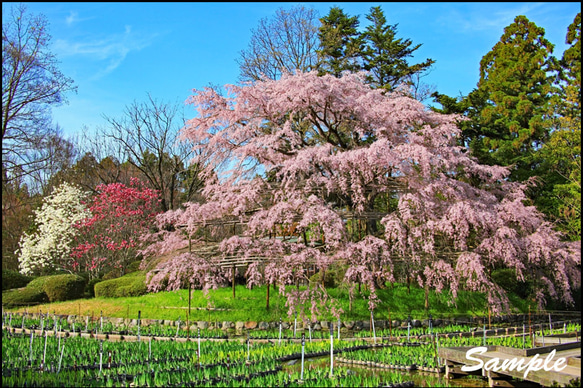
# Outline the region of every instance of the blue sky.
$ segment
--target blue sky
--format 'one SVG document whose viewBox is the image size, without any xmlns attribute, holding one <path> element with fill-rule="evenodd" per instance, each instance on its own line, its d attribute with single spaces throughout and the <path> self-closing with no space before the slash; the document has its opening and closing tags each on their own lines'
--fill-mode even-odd
<svg viewBox="0 0 583 388">
<path fill-rule="evenodd" d="M 237 84 L 239 73 L 238 59 L 240 51 L 247 48 L 252 32 L 262 18 L 272 18 L 278 8 L 288 9 L 297 3 L 316 9 L 322 18 L 332 6 L 338 6 L 351 16 L 359 15 L 361 29 L 368 23 L 365 16 L 373 6 L 381 6 L 389 24 L 397 24 L 397 38 L 411 39 L 414 44 L 422 44 L 411 61 L 420 62 L 430 57 L 436 61 L 425 81 L 441 93 L 453 96 L 465 95 L 475 87 L 479 77 L 479 61 L 499 40 L 505 27 L 512 23 L 516 15 L 524 15 L 545 30 L 547 39 L 555 45 L 554 56 L 561 57 L 564 50 L 567 28 L 581 8 L 579 2 L 514 3 L 506 2 L 485 3 L 479 2 L 458 3 L 388 2 L 321 2 L 311 3 L 277 2 L 162 2 L 107 3 L 31 2 L 26 4 L 30 13 L 45 15 L 49 22 L 49 31 L 52 36 L 50 50 L 59 58 L 61 71 L 75 81 L 79 93 L 68 95 L 69 104 L 52 109 L 54 120 L 68 137 L 86 128 L 90 130 L 106 125 L 105 115 L 119 119 L 125 107 L 136 101 L 146 101 L 148 93 L 160 101 L 183 104 L 193 90 L 210 85 Z M 12 3 L 3 2 L 3 10 Z"/>
</svg>

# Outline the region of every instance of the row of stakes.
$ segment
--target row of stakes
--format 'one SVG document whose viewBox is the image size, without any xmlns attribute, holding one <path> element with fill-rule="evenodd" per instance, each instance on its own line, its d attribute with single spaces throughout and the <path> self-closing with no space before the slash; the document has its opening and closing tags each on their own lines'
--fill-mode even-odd
<svg viewBox="0 0 583 388">
<path fill-rule="evenodd" d="M 61 347 L 61 332 L 56 330 L 55 333 L 58 339 L 58 350 L 60 350 L 60 355 L 57 370 L 57 374 L 60 373 L 65 346 L 65 339 L 64 339 Z M 330 376 L 333 376 L 333 325 L 330 323 L 329 327 L 330 331 Z M 305 334 L 302 332 L 301 343 L 301 375 L 300 379 L 303 380 L 304 370 L 305 348 Z M 48 335 L 48 331 L 45 331 L 45 341 L 42 361 L 39 369 L 42 371 L 46 362 L 46 352 Z M 103 344 L 104 340 L 100 340 L 99 367 L 99 372 L 102 373 L 103 367 Z M 30 363 L 32 366 L 33 358 L 33 351 L 34 331 L 31 330 L 30 335 Z M 197 357 L 200 368 L 202 366 L 200 361 L 201 349 L 201 342 L 200 329 L 198 329 L 198 344 Z M 250 352 L 250 342 L 249 333 L 248 331 L 246 340 L 247 346 L 247 362 L 249 362 Z M 149 356 L 148 360 L 152 360 L 152 351 L 151 349 L 152 337 L 149 337 Z M 111 363 L 111 350 L 109 353 L 109 363 Z M 227 363 L 230 363 L 230 357 L 227 355 Z M 140 336 L 138 327 L 138 341 Z M 42 331 L 42 322 L 41 324 L 41 333 Z"/>
<path fill-rule="evenodd" d="M 374 318 L 372 310 L 371 312 L 371 325 L 374 343 L 376 343 L 376 332 L 374 324 Z M 409 315 L 407 319 L 407 341 L 410 342 L 411 322 L 411 316 Z M 137 336 L 139 341 L 140 336 L 141 311 L 138 311 L 137 330 Z M 60 318 L 58 318 L 58 325 L 56 315 L 54 315 L 54 326 L 55 336 L 57 335 L 57 331 L 60 324 Z M 429 314 L 428 327 L 429 334 L 432 336 L 432 324 L 433 320 L 431 314 Z M 280 317 L 279 328 L 279 343 L 281 343 L 282 327 L 282 320 Z M 297 312 L 294 321 L 294 338 L 296 338 L 297 326 Z M 340 339 L 340 330 L 341 324 L 340 319 L 338 319 L 337 330 L 337 338 Z M 103 332 L 103 315 L 101 310 L 100 319 L 100 332 Z M 176 337 L 178 337 L 181 321 L 179 316 L 176 333 Z M 41 333 L 42 335 L 44 322 L 42 313 L 41 316 Z M 550 313 L 549 316 L 549 328 L 552 332 L 552 321 Z M 311 341 L 312 324 L 308 325 L 310 341 Z M 88 329 L 88 325 L 89 317 L 86 317 L 85 328 L 86 332 Z M 483 326 L 484 340 L 485 345 L 486 329 L 486 325 Z M 541 334 L 544 347 L 544 333 L 541 326 Z M 12 318 L 12 314 L 10 314 L 9 328 L 13 326 L 11 324 Z M 523 324 L 523 334 L 526 330 L 526 324 Z M 75 322 L 73 322 L 73 332 L 75 332 Z M 24 318 L 22 321 L 22 329 L 24 329 Z M 47 320 L 49 314 L 47 311 Z"/>
<path fill-rule="evenodd" d="M 60 325 L 60 317 L 57 324 L 56 314 L 54 317 L 54 330 L 55 336 L 58 336 L 58 347 L 61 351 L 58 366 L 57 373 L 60 371 L 64 349 L 64 341 L 61 348 L 61 339 L 59 327 Z M 330 376 L 333 376 L 333 342 L 334 336 L 333 327 L 333 323 L 329 322 L 330 338 Z M 301 380 L 303 380 L 305 345 L 305 333 L 302 333 L 301 342 L 302 347 L 301 358 Z M 141 338 L 140 332 L 141 311 L 138 311 L 137 330 L 137 338 L 139 342 Z M 371 311 L 371 319 L 374 344 L 376 344 L 376 336 L 373 313 Z M 41 369 L 45 364 L 46 349 L 48 332 L 45 331 L 45 343 Z M 407 341 L 409 342 L 410 338 L 411 322 L 410 315 L 407 320 Z M 34 331 L 30 332 L 30 361 L 32 364 L 32 347 L 34 335 Z M 247 361 L 249 361 L 250 345 L 249 330 L 247 333 Z M 103 342 L 101 339 L 100 350 L 100 373 L 102 370 Z M 200 329 L 198 329 L 198 347 L 197 356 L 200 364 Z M 432 317 L 430 313 L 429 318 L 429 333 L 433 339 L 432 328 Z M 281 344 L 282 322 L 280 317 L 279 328 L 279 344 Z M 526 325 L 523 323 L 523 348 L 525 348 L 525 341 Z M 296 337 L 297 325 L 297 312 L 294 321 L 294 338 Z M 483 344 L 486 345 L 486 327 L 484 324 L 483 329 Z M 340 341 L 340 319 L 338 319 L 337 330 L 337 337 Z M 44 325 L 44 321 L 41 313 L 41 336 L 42 336 Z M 100 322 L 101 331 L 103 331 L 103 316 L 101 313 Z M 149 356 L 151 359 L 151 337 L 149 337 Z M 549 316 L 549 327 L 552 331 L 552 323 L 550 313 Z M 311 325 L 309 325 L 309 340 L 312 341 L 311 330 Z M 439 339 L 436 333 L 436 344 L 438 350 L 439 348 Z M 180 319 L 179 317 L 176 335 L 177 337 L 180 326 Z M 544 347 L 544 333 L 541 328 L 542 341 Z M 10 313 L 9 322 L 9 327 L 11 327 L 12 317 Z M 87 331 L 88 325 L 88 316 L 86 320 L 85 330 Z M 24 318 L 21 327 L 24 331 Z M 73 323 L 73 332 L 75 329 L 75 323 Z M 564 331 L 566 331 L 566 322 L 564 325 Z"/>
<path fill-rule="evenodd" d="M 373 313 L 371 310 L 371 325 L 374 343 L 376 343 L 376 332 L 374 322 L 375 322 Z M 412 321 L 410 314 L 407 319 L 407 340 L 410 340 L 411 323 Z M 140 331 L 141 311 L 138 311 L 137 332 L 138 340 L 140 337 Z M 429 334 L 432 335 L 432 322 L 433 324 L 432 314 L 429 314 L 428 327 Z M 101 310 L 100 315 L 100 332 L 103 332 L 103 314 Z M 297 325 L 297 311 L 296 313 L 294 323 L 294 338 L 296 337 Z M 279 340 L 281 343 L 282 324 L 282 320 L 280 317 L 279 328 Z M 341 324 L 339 317 L 337 326 L 338 332 L 337 336 L 340 340 L 340 328 Z M 181 321 L 179 316 L 176 333 L 176 338 L 179 332 Z M 54 317 L 55 321 L 54 326 L 56 336 L 57 328 L 57 318 L 55 314 Z M 85 325 L 85 331 L 88 331 L 88 324 L 89 318 L 87 315 Z M 549 327 L 552 331 L 552 321 L 550 313 L 549 316 Z M 308 327 L 310 334 L 310 341 L 311 339 L 311 334 L 312 326 L 311 323 Z M 43 316 L 41 313 L 41 331 L 42 333 Z M 9 326 L 11 327 L 12 314 L 10 314 L 10 321 Z M 73 332 L 75 332 L 75 322 L 73 322 Z M 24 329 L 24 318 L 22 321 L 22 329 Z M 49 313 L 47 312 L 47 319 L 48 317 Z M 486 327 L 484 324 L 484 332 Z M 526 326 L 524 323 L 523 328 Z M 59 325 L 60 323 L 60 317 L 59 319 Z M 4 317 L 6 314 L 3 314 Z M 544 342 L 544 335 L 543 340 Z"/>
</svg>

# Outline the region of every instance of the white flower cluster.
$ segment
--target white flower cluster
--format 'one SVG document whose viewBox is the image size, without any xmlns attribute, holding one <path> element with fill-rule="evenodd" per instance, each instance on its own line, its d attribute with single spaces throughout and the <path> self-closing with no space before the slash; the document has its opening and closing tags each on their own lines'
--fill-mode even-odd
<svg viewBox="0 0 583 388">
<path fill-rule="evenodd" d="M 20 272 L 27 275 L 38 273 L 41 269 L 58 267 L 60 261 L 69 259 L 71 250 L 71 244 L 77 232 L 75 224 L 91 216 L 91 213 L 81 201 L 88 195 L 74 185 L 65 182 L 55 189 L 53 193 L 44 199 L 42 207 L 35 211 L 35 222 L 37 229 L 35 233 L 31 234 L 24 233 L 20 240 L 18 253 Z"/>
</svg>

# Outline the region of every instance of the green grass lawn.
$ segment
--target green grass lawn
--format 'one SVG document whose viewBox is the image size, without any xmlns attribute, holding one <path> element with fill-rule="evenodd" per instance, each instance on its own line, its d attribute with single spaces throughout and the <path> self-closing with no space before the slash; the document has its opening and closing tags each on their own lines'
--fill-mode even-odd
<svg viewBox="0 0 583 388">
<path fill-rule="evenodd" d="M 266 286 L 256 287 L 250 290 L 244 286 L 236 286 L 236 295 L 234 299 L 230 287 L 210 291 L 208 300 L 200 290 L 193 290 L 189 308 L 189 298 L 187 290 L 154 293 L 137 297 L 84 299 L 40 305 L 4 311 L 46 312 L 67 315 L 99 316 L 102 312 L 104 317 L 137 318 L 139 310 L 143 319 L 185 320 L 196 321 L 270 321 L 289 320 L 285 298 L 271 287 L 270 294 L 270 308 L 266 310 Z M 424 290 L 416 287 L 411 287 L 410 293 L 406 285 L 397 284 L 376 291 L 381 301 L 374 311 L 375 319 L 388 319 L 390 310 L 391 319 L 405 319 L 409 315 L 415 319 L 425 319 L 430 312 L 434 318 L 463 316 L 487 316 L 487 308 L 484 294 L 470 292 L 459 292 L 456 303 L 451 303 L 451 297 L 431 291 L 429 295 L 430 310 L 424 311 Z M 351 310 L 347 290 L 340 288 L 328 289 L 329 295 L 335 299 L 344 312 L 341 316 L 341 320 L 369 320 L 367 292 L 363 292 L 354 298 Z M 514 306 L 515 312 L 528 312 L 527 302 L 511 295 L 510 298 Z M 329 307 L 322 308 L 317 320 L 334 320 Z"/>
</svg>

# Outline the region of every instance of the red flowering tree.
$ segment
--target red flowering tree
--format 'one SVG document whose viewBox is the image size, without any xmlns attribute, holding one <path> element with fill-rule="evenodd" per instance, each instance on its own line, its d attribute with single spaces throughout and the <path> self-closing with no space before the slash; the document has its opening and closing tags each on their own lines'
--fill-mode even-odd
<svg viewBox="0 0 583 388">
<path fill-rule="evenodd" d="M 324 273 L 334 262 L 347 266 L 345 281 L 349 284 L 366 284 L 370 292 L 370 308 L 378 302 L 375 290 L 394 280 L 395 265 L 405 269 L 410 278 L 426 289 L 450 290 L 454 298 L 459 288 L 485 292 L 494 312 L 508 308 L 506 293 L 490 277 L 491 269 L 514 268 L 518 279 L 539 278 L 539 302 L 544 303 L 543 293 L 571 303 L 571 288 L 580 282 L 580 250 L 569 247 L 533 207 L 528 205 L 521 186 L 506 181 L 507 168 L 479 165 L 458 143 L 457 116 L 432 112 L 400 90 L 390 93 L 372 89 L 363 82 L 363 75 L 347 74 L 340 78 L 298 72 L 275 81 L 267 80 L 244 86 L 227 86 L 225 96 L 210 88 L 195 91 L 190 101 L 198 110 L 198 115 L 189 121 L 182 132 L 182 137 L 211 151 L 213 156 L 204 191 L 205 202 L 158 216 L 159 225 L 183 226 L 164 234 L 164 241 L 150 247 L 149 253 L 186 246 L 188 237 L 196 236 L 204 227 L 223 220 L 237 221 L 246 225 L 244 233 L 223 240 L 219 247 L 222 257 L 241 256 L 252 262 L 247 271 L 249 282 L 255 284 L 277 284 L 288 297 L 289 312 L 318 314 L 318 305 L 328 299 L 322 284 L 310 284 L 308 288 L 288 287 L 306 279 L 308 269 L 315 267 Z M 185 253 L 151 274 L 150 289 L 177 288 L 181 278 L 208 288 L 217 286 L 216 274 L 220 272 L 221 256 L 208 259 Z M 293 229 L 297 239 L 273 238 L 282 230 Z"/>
<path fill-rule="evenodd" d="M 92 215 L 76 225 L 79 231 L 76 244 L 72 249 L 70 266 L 72 271 L 87 271 L 93 276 L 97 274 L 119 269 L 119 274 L 123 275 L 129 263 L 136 260 L 139 256 L 138 250 L 142 247 L 140 238 L 142 234 L 152 232 L 151 228 L 159 207 L 158 193 L 154 190 L 148 188 L 136 178 L 132 178 L 129 185 L 118 183 L 97 186 L 97 194 L 92 197 L 87 205 Z"/>
</svg>

